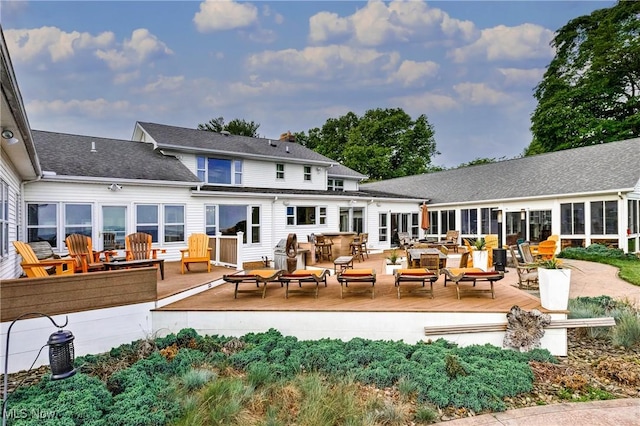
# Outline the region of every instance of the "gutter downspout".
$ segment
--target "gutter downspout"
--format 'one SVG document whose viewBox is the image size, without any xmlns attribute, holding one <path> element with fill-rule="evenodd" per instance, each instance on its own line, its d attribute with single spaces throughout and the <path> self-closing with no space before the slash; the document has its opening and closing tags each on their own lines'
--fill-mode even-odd
<svg viewBox="0 0 640 426">
<path fill-rule="evenodd" d="M 20 225 L 18 229 L 17 238 L 18 241 L 27 241 L 22 234 L 24 233 L 25 221 L 26 221 L 24 211 L 26 211 L 26 207 L 24 199 L 24 190 L 26 185 L 37 182 L 43 179 L 43 175 L 41 174 L 34 179 L 20 182 L 20 200 L 18 200 L 19 212 L 18 216 L 18 221 Z"/>
</svg>

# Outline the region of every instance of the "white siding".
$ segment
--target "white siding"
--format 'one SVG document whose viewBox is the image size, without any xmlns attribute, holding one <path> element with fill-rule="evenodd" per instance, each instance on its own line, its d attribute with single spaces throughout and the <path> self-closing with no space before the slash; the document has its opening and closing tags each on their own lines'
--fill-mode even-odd
<svg viewBox="0 0 640 426">
<path fill-rule="evenodd" d="M 13 165 L 9 160 L 5 152 L 2 152 L 0 156 L 0 178 L 9 185 L 9 210 L 8 214 L 9 226 L 9 242 L 8 253 L 5 257 L 0 257 L 0 279 L 8 279 L 18 277 L 22 271 L 19 265 L 20 259 L 16 253 L 12 242 L 23 238 L 17 234 L 17 224 L 19 223 L 21 214 L 20 205 L 20 184 L 21 180 Z"/>
</svg>

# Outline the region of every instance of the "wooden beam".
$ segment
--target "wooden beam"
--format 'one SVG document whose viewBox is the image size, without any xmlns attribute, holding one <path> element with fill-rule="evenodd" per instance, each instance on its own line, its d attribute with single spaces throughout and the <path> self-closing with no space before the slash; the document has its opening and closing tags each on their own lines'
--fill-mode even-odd
<svg viewBox="0 0 640 426">
<path fill-rule="evenodd" d="M 482 332 L 495 332 L 506 331 L 507 327 L 507 323 L 492 323 L 488 324 L 478 324 L 442 326 L 424 327 L 425 335 L 456 334 L 460 334 Z M 616 325 L 614 317 L 604 317 L 602 318 L 589 318 L 558 320 L 552 320 L 550 324 L 544 328 L 551 329 L 572 328 L 595 327 L 607 327 Z"/>
</svg>

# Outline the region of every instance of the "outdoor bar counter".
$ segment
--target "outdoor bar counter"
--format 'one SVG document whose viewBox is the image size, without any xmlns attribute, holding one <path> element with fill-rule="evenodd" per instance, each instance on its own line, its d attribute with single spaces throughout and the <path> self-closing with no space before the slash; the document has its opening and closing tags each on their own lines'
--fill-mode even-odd
<svg viewBox="0 0 640 426">
<path fill-rule="evenodd" d="M 330 239 L 333 243 L 332 250 L 332 254 L 334 259 L 340 256 L 350 255 L 351 253 L 350 245 L 357 233 L 353 232 L 324 232 L 320 234 Z"/>
</svg>

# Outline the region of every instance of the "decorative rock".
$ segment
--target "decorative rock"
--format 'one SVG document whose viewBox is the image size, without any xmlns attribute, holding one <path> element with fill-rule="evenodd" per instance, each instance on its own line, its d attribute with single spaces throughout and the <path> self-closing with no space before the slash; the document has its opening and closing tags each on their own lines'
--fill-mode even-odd
<svg viewBox="0 0 640 426">
<path fill-rule="evenodd" d="M 517 349 L 521 352 L 526 352 L 540 346 L 540 339 L 545 335 L 544 327 L 549 325 L 551 321 L 550 315 L 542 313 L 535 309 L 530 312 L 523 311 L 519 306 L 513 306 L 507 316 L 508 324 L 503 343 L 505 347 Z"/>
</svg>

